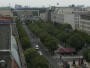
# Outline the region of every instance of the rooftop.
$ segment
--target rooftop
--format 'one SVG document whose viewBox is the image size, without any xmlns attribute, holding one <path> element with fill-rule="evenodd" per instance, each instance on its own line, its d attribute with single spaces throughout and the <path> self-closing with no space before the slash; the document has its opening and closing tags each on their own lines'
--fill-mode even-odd
<svg viewBox="0 0 90 68">
<path fill-rule="evenodd" d="M 58 51 L 58 53 L 71 53 L 75 52 L 75 49 L 73 48 L 59 48 Z"/>
</svg>

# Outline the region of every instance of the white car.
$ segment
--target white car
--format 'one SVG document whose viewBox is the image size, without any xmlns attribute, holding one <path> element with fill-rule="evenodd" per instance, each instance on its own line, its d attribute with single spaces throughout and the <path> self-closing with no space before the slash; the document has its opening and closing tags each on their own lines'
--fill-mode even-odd
<svg viewBox="0 0 90 68">
<path fill-rule="evenodd" d="M 37 51 L 39 49 L 39 45 L 36 45 L 35 48 Z"/>
</svg>

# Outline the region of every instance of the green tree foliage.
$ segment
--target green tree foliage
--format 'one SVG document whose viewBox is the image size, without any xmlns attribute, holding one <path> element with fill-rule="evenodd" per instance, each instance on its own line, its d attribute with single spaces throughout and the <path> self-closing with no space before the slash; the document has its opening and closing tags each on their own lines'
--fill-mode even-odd
<svg viewBox="0 0 90 68">
<path fill-rule="evenodd" d="M 83 55 L 85 59 L 89 62 L 90 62 L 90 49 L 88 49 L 84 51 Z"/>
<path fill-rule="evenodd" d="M 61 41 L 61 42 L 66 43 L 66 41 L 70 36 L 71 34 L 67 32 L 63 31 L 59 33 L 55 36 Z"/>
<path fill-rule="evenodd" d="M 49 35 L 47 35 L 47 36 L 44 40 L 44 44 L 49 48 L 47 49 L 54 50 L 55 50 L 59 47 L 57 46 L 58 40 L 57 39 Z"/>
<path fill-rule="evenodd" d="M 49 68 L 48 63 L 48 62 L 43 56 L 39 56 L 35 58 L 33 62 L 34 64 L 34 68 L 37 68 L 35 67 L 40 68 Z"/>
<path fill-rule="evenodd" d="M 21 21 L 16 21 L 16 25 L 18 30 L 19 36 L 22 46 L 22 47 L 24 50 L 31 47 L 31 45 L 29 41 L 29 39 L 25 31 L 20 22 Z"/>
<path fill-rule="evenodd" d="M 28 48 L 30 49 L 27 49 L 24 53 L 26 60 L 28 68 L 49 68 L 48 63 L 48 61 L 43 57 L 45 56 L 40 56 L 36 51 L 36 50 L 32 48 Z"/>
<path fill-rule="evenodd" d="M 72 47 L 78 50 L 82 48 L 82 46 L 83 48 L 85 43 L 89 45 L 90 43 L 90 36 L 87 34 L 83 32 L 76 30 L 72 30 L 72 29 L 71 25 L 67 24 L 53 24 L 49 22 L 45 22 L 40 21 L 32 23 L 31 23 L 28 25 L 30 29 L 31 30 L 38 36 L 39 36 L 41 40 L 45 45 L 47 48 L 51 50 L 51 48 L 52 50 L 54 46 L 56 50 L 58 46 L 57 45 L 58 43 L 62 43 L 63 44 L 67 47 Z"/>
<path fill-rule="evenodd" d="M 87 34 L 87 33 L 75 30 L 74 33 L 77 33 L 84 39 L 85 43 L 90 44 L 90 35 Z"/>
<path fill-rule="evenodd" d="M 59 39 L 57 39 L 48 32 L 49 29 L 46 29 L 51 25 L 46 24 L 48 23 L 43 23 L 39 22 L 37 23 L 31 23 L 28 25 L 29 29 L 33 32 L 38 36 L 39 36 L 41 40 L 44 44 L 49 50 L 49 51 L 53 50 L 53 51 L 57 49 L 59 47 L 57 45 L 59 41 L 57 40 Z"/>
<path fill-rule="evenodd" d="M 60 30 L 64 30 L 69 31 L 67 30 L 72 30 L 72 28 L 70 24 L 57 24 L 55 23 L 56 28 L 58 28 Z"/>
<path fill-rule="evenodd" d="M 47 64 L 49 64 L 47 60 L 46 60 L 44 56 L 40 56 L 35 49 L 31 48 L 31 43 L 30 45 L 29 39 L 23 27 L 22 26 L 22 25 L 19 20 L 17 21 L 15 22 L 17 22 L 16 25 L 18 30 L 19 36 L 22 46 L 24 50 L 24 54 L 27 64 L 27 68 L 49 68 L 49 65 Z M 36 25 L 35 29 L 36 27 L 39 32 L 39 30 L 37 26 Z M 34 31 L 34 28 L 33 29 Z M 37 31 L 36 32 L 37 34 Z"/>
<path fill-rule="evenodd" d="M 75 34 L 71 36 L 67 41 L 68 45 L 69 45 L 77 50 L 81 49 L 84 45 L 84 41 L 82 37 L 81 37 L 77 34 Z"/>
</svg>

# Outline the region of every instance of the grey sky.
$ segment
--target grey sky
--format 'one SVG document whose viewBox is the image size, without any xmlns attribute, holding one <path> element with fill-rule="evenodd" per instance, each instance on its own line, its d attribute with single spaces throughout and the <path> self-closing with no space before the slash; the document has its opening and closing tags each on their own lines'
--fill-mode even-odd
<svg viewBox="0 0 90 68">
<path fill-rule="evenodd" d="M 12 6 L 16 5 L 14 4 L 19 4 L 24 6 L 27 5 L 33 7 L 37 7 L 46 6 L 50 6 L 48 5 L 53 6 L 55 5 L 56 6 L 58 2 L 59 4 L 59 6 L 66 6 L 72 4 L 81 5 L 90 6 L 90 0 L 0 0 L 0 6 L 9 6 L 9 2 L 11 5 Z"/>
</svg>

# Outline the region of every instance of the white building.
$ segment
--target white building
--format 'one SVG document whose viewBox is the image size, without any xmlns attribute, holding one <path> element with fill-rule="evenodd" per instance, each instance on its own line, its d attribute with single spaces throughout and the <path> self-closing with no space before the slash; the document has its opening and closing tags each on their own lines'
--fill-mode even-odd
<svg viewBox="0 0 90 68">
<path fill-rule="evenodd" d="M 52 22 L 63 24 L 65 24 L 66 23 L 71 25 L 73 29 L 78 29 L 79 28 L 78 24 L 79 25 L 78 23 L 80 22 L 80 17 L 79 13 L 87 12 L 85 8 L 79 7 L 59 7 L 55 8 L 54 12 L 52 12 L 51 17 Z"/>
<path fill-rule="evenodd" d="M 84 13 L 86 14 L 81 14 L 80 17 L 79 30 L 83 31 L 89 34 L 90 34 L 90 13 Z"/>
</svg>

